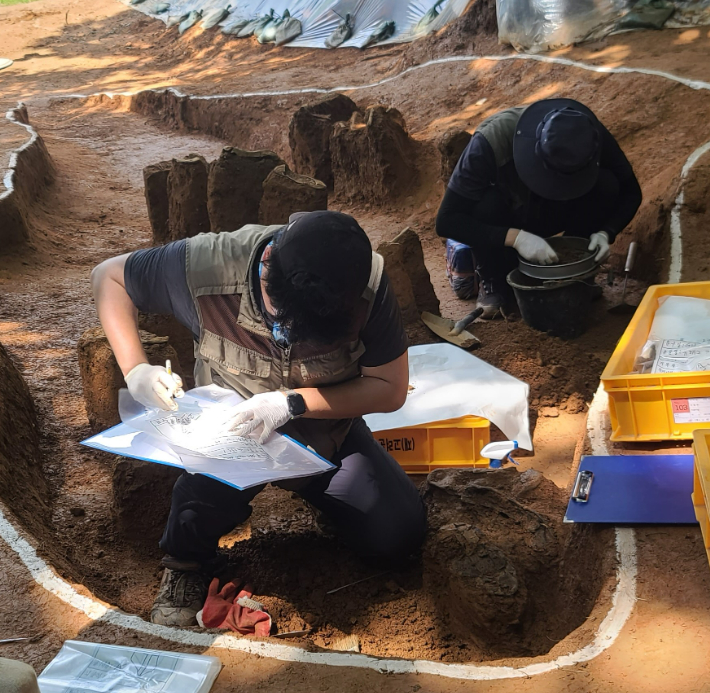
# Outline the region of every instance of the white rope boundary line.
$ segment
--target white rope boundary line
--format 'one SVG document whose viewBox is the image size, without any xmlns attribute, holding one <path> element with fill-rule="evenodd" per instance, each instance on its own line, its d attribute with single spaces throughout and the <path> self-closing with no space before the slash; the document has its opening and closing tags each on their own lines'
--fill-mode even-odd
<svg viewBox="0 0 710 693">
<path fill-rule="evenodd" d="M 352 667 L 393 674 L 427 674 L 466 680 L 490 680 L 527 677 L 546 673 L 591 660 L 610 647 L 617 638 L 633 610 L 636 600 L 637 559 L 634 529 L 617 527 L 615 541 L 618 561 L 617 582 L 610 609 L 600 626 L 592 642 L 579 650 L 552 660 L 519 667 L 449 664 L 424 660 L 388 660 L 352 653 L 311 652 L 292 646 L 240 638 L 230 635 L 212 635 L 151 624 L 134 615 L 126 614 L 93 598 L 79 594 L 73 586 L 59 576 L 37 553 L 33 546 L 19 534 L 0 508 L 0 535 L 26 566 L 35 582 L 65 603 L 82 612 L 93 621 L 109 623 L 184 645 L 221 648 L 297 663 Z M 409 68 L 398 74 L 369 85 L 323 89 L 319 88 L 191 97 L 200 100 L 262 96 L 283 96 L 292 94 L 325 93 L 373 88 L 382 85 L 416 70 L 434 65 L 483 59 L 497 61 L 521 59 L 560 64 L 600 73 L 639 73 L 662 77 L 695 89 L 710 90 L 710 83 L 688 79 L 660 71 L 637 68 L 594 66 L 568 59 L 534 55 L 512 55 L 508 56 L 458 56 L 434 60 Z M 682 185 L 690 169 L 710 148 L 710 141 L 691 154 L 681 171 L 681 189 L 671 214 L 671 265 L 668 282 L 679 281 L 682 268 L 682 250 L 680 220 L 680 208 L 683 203 Z M 606 439 L 608 399 L 601 384 L 593 399 L 588 416 L 587 432 L 594 455 L 609 455 Z M 18 153 L 32 144 L 38 135 L 31 126 L 17 121 L 12 110 L 5 117 L 31 132 L 30 140 L 12 154 L 10 168 L 4 179 L 7 190 L 0 199 L 13 190 L 13 176 Z M 88 95 L 70 95 L 62 98 L 84 98 L 111 93 Z M 167 89 L 178 96 L 186 96 L 173 87 Z M 116 94 L 130 97 L 139 92 Z"/>
</svg>

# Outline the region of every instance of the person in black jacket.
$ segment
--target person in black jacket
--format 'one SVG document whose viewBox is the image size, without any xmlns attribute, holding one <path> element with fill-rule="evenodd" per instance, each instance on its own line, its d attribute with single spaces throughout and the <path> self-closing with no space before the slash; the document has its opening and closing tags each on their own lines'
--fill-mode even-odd
<svg viewBox="0 0 710 693">
<path fill-rule="evenodd" d="M 589 247 L 601 263 L 608 257 L 613 240 L 631 221 L 641 204 L 642 193 L 633 169 L 615 139 L 588 107 L 571 99 L 558 98 L 539 101 L 529 106 L 508 109 L 495 114 L 480 124 L 454 170 L 438 212 L 436 224 L 437 235 L 470 245 L 475 256 L 480 285 L 477 306 L 483 308 L 485 317 L 492 317 L 504 307 L 507 293 L 506 274 L 516 266 L 518 255 L 536 264 L 555 264 L 558 256 L 544 239 L 561 233 L 590 239 Z"/>
</svg>

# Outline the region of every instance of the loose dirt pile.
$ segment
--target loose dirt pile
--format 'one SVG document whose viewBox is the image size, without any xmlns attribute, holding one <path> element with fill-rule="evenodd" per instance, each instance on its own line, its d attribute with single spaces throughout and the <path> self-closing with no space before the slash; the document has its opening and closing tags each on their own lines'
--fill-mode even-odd
<svg viewBox="0 0 710 693">
<path fill-rule="evenodd" d="M 311 629 L 310 642 L 329 649 L 346 635 L 356 635 L 363 652 L 377 655 L 461 661 L 478 661 L 507 656 L 525 656 L 543 653 L 584 622 L 611 572 L 613 532 L 560 524 L 566 503 L 566 494 L 536 472 L 499 471 L 441 470 L 432 473 L 423 490 L 430 517 L 430 530 L 423 557 L 406 567 L 388 571 L 388 566 L 362 564 L 346 547 L 316 531 L 310 510 L 284 492 L 268 489 L 270 511 L 254 514 L 250 539 L 239 541 L 228 550 L 229 566 L 224 576 L 253 583 L 258 599 L 266 604 L 280 631 Z M 333 590 L 365 577 L 372 578 L 328 595 Z"/>
<path fill-rule="evenodd" d="M 529 384 L 530 388 L 530 403 L 533 409 L 559 405 L 571 413 L 583 412 L 597 388 L 604 361 L 590 353 L 592 346 L 584 336 L 574 340 L 568 341 L 553 337 L 529 327 L 519 319 L 511 319 L 506 322 L 504 330 L 496 323 L 478 323 L 472 326 L 473 331 L 482 343 L 475 355 Z"/>
</svg>

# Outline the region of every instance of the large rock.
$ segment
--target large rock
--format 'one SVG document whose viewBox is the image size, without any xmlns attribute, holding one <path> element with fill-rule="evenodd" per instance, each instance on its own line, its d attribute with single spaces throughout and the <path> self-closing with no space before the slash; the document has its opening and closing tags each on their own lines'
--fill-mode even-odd
<svg viewBox="0 0 710 693">
<path fill-rule="evenodd" d="M 466 148 L 472 136 L 469 132 L 456 129 L 451 129 L 442 135 L 437 142 L 437 147 L 440 153 L 441 161 L 440 175 L 443 182 L 447 184 L 463 152 Z"/>
<path fill-rule="evenodd" d="M 391 241 L 382 242 L 376 251 L 383 256 L 388 279 L 400 306 L 405 328 L 412 343 L 428 343 L 435 341 L 431 333 L 421 320 L 421 313 L 425 311 L 439 315 L 439 302 L 430 279 L 429 273 L 424 262 L 423 250 L 418 235 L 408 227 Z"/>
<path fill-rule="evenodd" d="M 170 240 L 177 240 L 190 237 L 210 231 L 210 223 L 207 206 L 207 187 L 208 173 L 207 162 L 203 157 L 193 153 L 185 157 L 172 160 L 168 180 L 169 220 Z"/>
<path fill-rule="evenodd" d="M 26 383 L 4 347 L 0 343 L 0 498 L 20 519 L 27 528 L 39 539 L 44 539 L 47 528 L 50 524 L 49 489 L 41 466 L 40 436 L 35 407 Z"/>
<path fill-rule="evenodd" d="M 258 223 L 259 209 L 263 194 L 263 184 L 271 172 L 278 166 L 284 163 L 278 155 L 269 150 L 249 151 L 234 147 L 225 147 L 219 157 L 210 164 L 207 193 L 207 202 L 212 232 L 234 231 L 249 223 Z"/>
<path fill-rule="evenodd" d="M 350 120 L 352 114 L 358 110 L 357 104 L 343 94 L 333 94 L 314 103 L 301 107 L 293 116 L 289 125 L 289 141 L 295 171 L 322 181 L 331 191 L 334 185 L 330 148 L 330 140 L 334 124 L 338 122 Z"/>
<path fill-rule="evenodd" d="M 106 336 L 101 327 L 94 327 L 84 332 L 77 345 L 79 364 L 86 410 L 90 425 L 93 430 L 101 430 L 120 423 L 118 408 L 118 391 L 125 386 L 125 381 Z M 181 369 L 177 353 L 169 343 L 167 337 L 160 337 L 141 330 L 140 337 L 149 361 L 153 365 L 164 365 L 167 359 L 171 360 L 173 368 L 179 373 Z"/>
<path fill-rule="evenodd" d="M 156 546 L 162 534 L 169 513 L 172 489 L 181 471 L 174 468 L 154 463 L 124 458 L 119 458 L 115 463 L 112 480 L 113 490 L 113 510 L 119 532 L 124 537 L 134 542 L 151 548 Z"/>
<path fill-rule="evenodd" d="M 416 178 L 415 149 L 414 141 L 409 137 L 403 117 L 396 109 L 377 106 L 367 110 L 364 116 L 356 112 L 348 123 L 335 123 L 330 144 L 335 194 L 345 200 L 365 200 L 377 203 L 388 203 L 401 196 L 411 194 Z"/>
<path fill-rule="evenodd" d="M 168 178 L 172 165 L 172 161 L 164 161 L 143 168 L 144 188 L 149 220 L 151 227 L 153 245 L 161 245 L 170 241 L 168 184 Z"/>
<path fill-rule="evenodd" d="M 287 224 L 290 215 L 296 212 L 307 212 L 327 209 L 328 195 L 327 188 L 323 182 L 290 171 L 286 165 L 282 165 L 275 168 L 269 175 L 263 185 L 263 194 L 259 211 L 259 224 Z"/>
<path fill-rule="evenodd" d="M 503 653 L 508 649 L 537 654 L 585 621 L 610 571 L 613 557 L 611 532 L 590 526 L 562 524 L 568 495 L 533 469 L 520 474 L 514 467 L 496 470 L 456 469 L 433 471 L 423 488 L 430 529 L 424 550 L 424 580 L 438 600 L 442 621 L 464 639 L 472 637 L 482 645 Z"/>
</svg>

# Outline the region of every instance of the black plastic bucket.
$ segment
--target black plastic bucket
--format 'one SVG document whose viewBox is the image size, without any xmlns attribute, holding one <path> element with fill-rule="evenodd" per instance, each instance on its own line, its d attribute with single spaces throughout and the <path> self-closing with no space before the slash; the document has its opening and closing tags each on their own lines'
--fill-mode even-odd
<svg viewBox="0 0 710 693">
<path fill-rule="evenodd" d="M 507 282 L 513 289 L 523 319 L 530 327 L 564 339 L 571 339 L 579 336 L 587 330 L 592 294 L 593 273 L 587 276 L 568 280 L 544 281 L 525 276 L 516 268 L 507 275 Z"/>
</svg>

